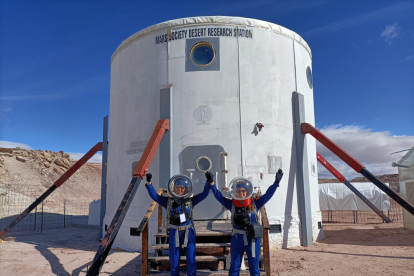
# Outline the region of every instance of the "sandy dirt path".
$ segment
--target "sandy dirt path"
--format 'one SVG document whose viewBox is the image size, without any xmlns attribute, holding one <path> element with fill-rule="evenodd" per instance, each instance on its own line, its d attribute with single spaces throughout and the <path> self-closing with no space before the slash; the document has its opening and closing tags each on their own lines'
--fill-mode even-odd
<svg viewBox="0 0 414 276">
<path fill-rule="evenodd" d="M 325 225 L 324 230 L 327 238 L 307 248 L 299 247 L 271 251 L 272 275 L 368 275 L 414 275 L 414 233 L 404 229 L 401 224 L 376 224 L 374 225 Z M 85 275 L 87 266 L 93 258 L 99 245 L 98 236 L 96 229 L 71 227 L 64 229 L 50 230 L 40 234 L 10 237 L 0 244 L 0 275 Z M 141 254 L 112 250 L 106 261 L 100 275 L 140 275 Z"/>
</svg>

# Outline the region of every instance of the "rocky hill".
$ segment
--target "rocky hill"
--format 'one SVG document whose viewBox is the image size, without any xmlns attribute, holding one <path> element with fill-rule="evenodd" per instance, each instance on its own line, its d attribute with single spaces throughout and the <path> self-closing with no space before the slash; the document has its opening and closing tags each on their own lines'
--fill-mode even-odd
<svg viewBox="0 0 414 276">
<path fill-rule="evenodd" d="M 71 159 L 68 154 L 63 151 L 58 152 L 38 150 L 28 150 L 20 148 L 0 148 L 0 188 L 32 198 L 36 198 L 53 185 L 54 182 L 73 165 L 76 161 Z M 96 164 L 88 163 L 83 166 L 70 178 L 60 187 L 58 188 L 46 199 L 45 204 L 61 204 L 64 199 L 72 201 L 83 202 L 90 202 L 100 198 L 101 176 L 101 164 Z"/>
</svg>

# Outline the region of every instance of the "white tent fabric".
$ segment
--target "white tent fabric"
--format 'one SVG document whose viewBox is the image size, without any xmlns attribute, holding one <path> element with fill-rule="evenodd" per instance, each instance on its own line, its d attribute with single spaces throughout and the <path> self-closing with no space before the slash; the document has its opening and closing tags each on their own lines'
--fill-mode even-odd
<svg viewBox="0 0 414 276">
<path fill-rule="evenodd" d="M 360 199 L 343 183 L 327 183 L 325 184 L 319 184 L 319 197 L 320 209 L 321 211 L 328 210 L 346 210 L 369 211 L 373 210 Z M 356 183 L 350 183 L 381 211 L 390 211 L 390 201 L 387 195 L 376 186 L 370 182 L 360 182 Z M 388 182 L 384 184 L 388 186 Z"/>
<path fill-rule="evenodd" d="M 91 225 L 100 225 L 100 216 L 101 200 L 96 200 L 98 201 L 91 202 L 89 205 L 89 209 L 88 224 Z"/>
</svg>

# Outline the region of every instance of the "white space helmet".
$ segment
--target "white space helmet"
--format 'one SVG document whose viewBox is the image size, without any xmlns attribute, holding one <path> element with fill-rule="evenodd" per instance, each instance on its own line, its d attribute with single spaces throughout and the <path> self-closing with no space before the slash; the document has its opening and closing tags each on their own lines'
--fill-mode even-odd
<svg viewBox="0 0 414 276">
<path fill-rule="evenodd" d="M 174 176 L 169 180 L 168 185 L 168 190 L 171 195 L 176 199 L 182 200 L 185 199 L 189 198 L 193 193 L 194 187 L 193 181 L 187 176 L 185 175 L 179 174 Z"/>
<path fill-rule="evenodd" d="M 229 194 L 232 198 L 233 199 L 233 203 L 238 207 L 245 207 L 251 204 L 251 199 L 254 190 L 252 182 L 248 179 L 244 177 L 236 177 L 230 182 L 229 189 Z"/>
</svg>

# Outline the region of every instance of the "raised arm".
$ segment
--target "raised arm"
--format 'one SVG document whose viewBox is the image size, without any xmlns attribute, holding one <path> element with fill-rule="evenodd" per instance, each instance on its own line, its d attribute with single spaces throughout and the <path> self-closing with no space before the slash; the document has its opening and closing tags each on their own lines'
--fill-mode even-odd
<svg viewBox="0 0 414 276">
<path fill-rule="evenodd" d="M 168 198 L 163 196 L 158 195 L 152 185 L 151 181 L 152 175 L 151 173 L 147 173 L 146 176 L 146 178 L 147 182 L 145 186 L 146 186 L 148 193 L 151 198 L 152 199 L 165 208 L 167 208 Z"/>
<path fill-rule="evenodd" d="M 275 182 L 267 189 L 266 193 L 257 200 L 255 200 L 256 208 L 259 209 L 269 201 L 274 194 L 276 190 L 279 186 L 279 183 L 283 175 L 283 172 L 280 168 L 277 173 L 275 178 Z"/>
<path fill-rule="evenodd" d="M 224 197 L 223 197 L 221 192 L 219 191 L 214 183 L 214 181 L 210 186 L 214 196 L 224 207 L 230 210 L 231 210 L 233 204 L 231 200 Z"/>
<path fill-rule="evenodd" d="M 231 210 L 232 206 L 232 201 L 222 196 L 221 192 L 220 192 L 214 184 L 213 175 L 211 172 L 207 171 L 205 174 L 207 181 L 209 184 L 212 190 L 214 197 L 226 208 L 230 210 Z"/>
<path fill-rule="evenodd" d="M 225 207 L 230 210 L 231 210 L 232 206 L 232 201 L 222 196 L 221 192 L 219 191 L 218 190 L 214 184 L 213 175 L 211 172 L 207 171 L 205 174 L 205 175 L 207 179 L 207 184 L 208 182 L 212 190 L 214 197 Z"/>
<path fill-rule="evenodd" d="M 208 181 L 206 181 L 203 192 L 196 195 L 192 198 L 192 203 L 194 207 L 196 205 L 205 199 L 209 194 L 210 189 L 209 185 L 210 186 Z"/>
</svg>

